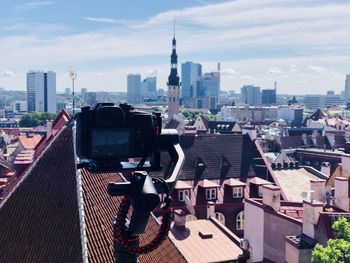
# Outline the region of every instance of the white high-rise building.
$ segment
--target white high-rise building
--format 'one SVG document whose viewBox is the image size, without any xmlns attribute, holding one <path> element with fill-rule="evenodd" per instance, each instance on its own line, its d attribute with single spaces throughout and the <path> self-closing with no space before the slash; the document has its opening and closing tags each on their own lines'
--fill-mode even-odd
<svg viewBox="0 0 350 263">
<path fill-rule="evenodd" d="M 345 103 L 346 103 L 350 102 L 350 74 L 348 74 L 346 75 L 345 86 L 344 99 Z"/>
<path fill-rule="evenodd" d="M 143 101 L 141 86 L 141 75 L 139 74 L 128 74 L 127 79 L 127 103 L 131 104 L 135 104 L 142 103 Z"/>
<path fill-rule="evenodd" d="M 52 71 L 29 71 L 27 74 L 27 92 L 28 112 L 47 112 L 56 113 L 56 73 Z"/>
</svg>

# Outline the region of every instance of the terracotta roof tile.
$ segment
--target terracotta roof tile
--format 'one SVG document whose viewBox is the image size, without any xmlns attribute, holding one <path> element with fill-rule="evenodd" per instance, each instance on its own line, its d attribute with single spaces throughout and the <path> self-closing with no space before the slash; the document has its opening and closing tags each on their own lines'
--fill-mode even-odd
<svg viewBox="0 0 350 263">
<path fill-rule="evenodd" d="M 41 135 L 33 135 L 32 137 L 24 136 L 20 136 L 18 137 L 19 141 L 25 149 L 34 149 L 39 142 L 41 141 L 42 137 Z"/>
<path fill-rule="evenodd" d="M 1 224 L 0 245 L 1 250 L 0 257 L 0 262 L 40 262 L 82 262 L 80 231 L 80 225 L 77 198 L 73 142 L 71 128 L 66 128 L 59 134 L 48 148 L 25 174 L 9 196 L 3 202 L 0 206 L 0 220 Z"/>
<path fill-rule="evenodd" d="M 114 173 L 91 173 L 84 169 L 81 171 L 84 202 L 84 207 L 86 218 L 86 224 L 88 247 L 88 252 L 89 262 L 96 263 L 115 263 L 114 254 L 114 248 L 112 219 L 116 214 L 122 197 L 110 197 L 107 192 L 107 186 L 109 182 L 115 182 L 122 181 L 121 177 Z M 159 248 L 147 254 L 140 256 L 140 262 L 184 262 L 184 260 L 172 242 L 167 238 Z M 153 218 L 149 218 L 145 233 L 140 237 L 141 245 L 149 242 L 158 232 L 159 226 Z"/>
</svg>

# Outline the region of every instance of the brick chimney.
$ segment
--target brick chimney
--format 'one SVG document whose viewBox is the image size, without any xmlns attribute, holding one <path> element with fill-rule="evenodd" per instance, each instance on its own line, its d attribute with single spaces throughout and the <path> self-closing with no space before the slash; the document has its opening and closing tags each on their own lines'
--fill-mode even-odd
<svg viewBox="0 0 350 263">
<path fill-rule="evenodd" d="M 334 205 L 339 208 L 344 210 L 349 213 L 350 209 L 350 205 L 349 190 L 349 178 L 341 177 L 336 177 L 335 180 L 335 192 L 334 197 L 335 197 L 334 201 Z"/>
<path fill-rule="evenodd" d="M 186 228 L 186 215 L 184 211 L 180 209 L 176 209 L 178 210 L 174 210 L 174 227 L 175 227 L 180 230 L 185 230 Z"/>
<path fill-rule="evenodd" d="M 211 201 L 208 201 L 207 204 L 207 219 L 209 219 L 209 218 L 214 216 L 215 214 L 215 203 Z"/>
<path fill-rule="evenodd" d="M 310 183 L 311 191 L 313 191 L 313 197 L 312 199 L 320 202 L 324 202 L 325 200 L 325 185 L 326 181 L 321 179 L 316 179 L 314 180 L 310 180 Z"/>
<path fill-rule="evenodd" d="M 320 214 L 323 210 L 323 203 L 313 200 L 315 201 L 308 201 L 304 200 L 303 203 L 303 234 L 307 235 L 309 237 L 314 239 L 315 237 L 315 225 L 317 224 Z"/>
<path fill-rule="evenodd" d="M 329 162 L 323 162 L 321 165 L 321 173 L 325 174 L 325 175 L 329 176 L 331 175 L 330 172 L 331 169 L 330 164 Z"/>
<path fill-rule="evenodd" d="M 47 121 L 46 126 L 46 138 L 48 138 L 52 135 L 52 131 L 53 123 L 52 121 Z"/>
<path fill-rule="evenodd" d="M 281 203 L 280 202 L 280 187 L 279 187 L 272 185 L 263 185 L 263 204 L 264 204 L 271 207 L 276 211 L 279 211 Z"/>
</svg>

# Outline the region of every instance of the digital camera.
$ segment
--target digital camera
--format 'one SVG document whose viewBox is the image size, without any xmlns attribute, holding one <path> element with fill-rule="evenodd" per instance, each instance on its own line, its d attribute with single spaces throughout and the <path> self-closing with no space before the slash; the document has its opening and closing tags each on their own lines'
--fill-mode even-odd
<svg viewBox="0 0 350 263">
<path fill-rule="evenodd" d="M 149 156 L 151 153 L 156 140 L 161 135 L 161 117 L 159 113 L 150 113 L 137 111 L 131 106 L 127 104 L 121 104 L 118 106 L 113 103 L 96 103 L 93 107 L 87 106 L 81 108 L 81 112 L 77 114 L 77 155 L 82 159 L 91 159 L 101 162 L 111 160 L 126 161 L 130 158 L 135 158 Z"/>
</svg>

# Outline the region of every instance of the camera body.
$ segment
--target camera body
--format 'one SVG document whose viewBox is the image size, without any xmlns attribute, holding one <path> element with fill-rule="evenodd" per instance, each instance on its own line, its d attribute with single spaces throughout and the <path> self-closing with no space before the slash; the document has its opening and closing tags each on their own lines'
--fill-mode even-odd
<svg viewBox="0 0 350 263">
<path fill-rule="evenodd" d="M 160 114 L 137 111 L 131 106 L 127 104 L 120 104 L 119 107 L 112 103 L 96 103 L 93 107 L 87 106 L 81 108 L 81 112 L 77 114 L 77 154 L 80 159 L 88 159 L 95 160 L 99 162 L 108 161 L 126 161 L 130 158 L 138 158 L 150 155 L 156 140 L 161 135 L 161 119 Z"/>
</svg>

